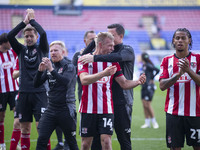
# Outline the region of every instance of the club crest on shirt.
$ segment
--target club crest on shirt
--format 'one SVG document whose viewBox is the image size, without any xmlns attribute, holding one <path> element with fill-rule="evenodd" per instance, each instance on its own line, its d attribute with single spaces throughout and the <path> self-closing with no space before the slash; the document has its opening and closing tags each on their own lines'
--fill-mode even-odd
<svg viewBox="0 0 200 150">
<path fill-rule="evenodd" d="M 37 51 L 35 48 L 32 52 L 32 56 L 33 55 L 38 52 Z"/>
<path fill-rule="evenodd" d="M 195 62 L 191 62 L 190 64 L 192 68 L 195 68 L 197 65 L 197 63 Z"/>
<path fill-rule="evenodd" d="M 60 68 L 58 71 L 58 73 L 62 73 L 63 72 L 63 68 Z"/>
</svg>

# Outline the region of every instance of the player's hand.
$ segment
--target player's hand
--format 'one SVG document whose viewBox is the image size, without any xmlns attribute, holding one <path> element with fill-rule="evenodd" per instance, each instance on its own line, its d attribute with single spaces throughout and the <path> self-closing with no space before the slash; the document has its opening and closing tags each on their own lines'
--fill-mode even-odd
<svg viewBox="0 0 200 150">
<path fill-rule="evenodd" d="M 179 67 L 185 72 L 189 72 L 190 70 L 190 64 L 188 59 L 186 58 L 182 58 L 184 59 L 179 59 L 179 61 L 177 65 L 179 66 L 177 67 Z"/>
<path fill-rule="evenodd" d="M 38 71 L 41 71 L 42 72 L 46 70 L 46 66 L 44 62 L 41 62 L 39 65 Z"/>
<path fill-rule="evenodd" d="M 27 25 L 27 23 L 28 25 L 30 20 L 29 19 L 29 15 L 27 13 L 23 22 Z"/>
<path fill-rule="evenodd" d="M 105 76 L 110 76 L 116 73 L 117 69 L 117 67 L 115 66 L 110 66 L 108 67 L 104 70 Z"/>
<path fill-rule="evenodd" d="M 33 9 L 27 9 L 27 13 L 29 18 L 29 22 L 31 19 L 35 19 L 35 14 Z"/>
<path fill-rule="evenodd" d="M 138 80 L 139 85 L 144 84 L 146 81 L 146 76 L 143 72 L 142 76 L 141 74 Z"/>
<path fill-rule="evenodd" d="M 94 62 L 94 56 L 90 54 L 88 54 L 81 56 L 79 59 L 79 61 L 83 64 L 91 63 Z"/>
<path fill-rule="evenodd" d="M 51 62 L 49 58 L 45 57 L 43 58 L 42 59 L 42 63 L 43 61 L 48 71 L 51 71 L 49 72 L 53 71 L 52 63 Z"/>
<path fill-rule="evenodd" d="M 177 65 L 180 69 L 179 74 L 179 76 L 183 75 L 185 72 L 189 72 L 190 70 L 189 64 L 189 60 L 186 58 L 182 58 L 181 60 L 180 58 L 177 64 Z"/>
</svg>

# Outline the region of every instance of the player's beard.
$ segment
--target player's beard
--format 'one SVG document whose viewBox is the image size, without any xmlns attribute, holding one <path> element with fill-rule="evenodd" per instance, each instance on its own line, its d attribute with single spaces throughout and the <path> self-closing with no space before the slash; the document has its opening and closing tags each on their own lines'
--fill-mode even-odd
<svg viewBox="0 0 200 150">
<path fill-rule="evenodd" d="M 180 49 L 182 50 L 178 50 L 178 52 L 183 52 L 185 50 Z"/>
</svg>

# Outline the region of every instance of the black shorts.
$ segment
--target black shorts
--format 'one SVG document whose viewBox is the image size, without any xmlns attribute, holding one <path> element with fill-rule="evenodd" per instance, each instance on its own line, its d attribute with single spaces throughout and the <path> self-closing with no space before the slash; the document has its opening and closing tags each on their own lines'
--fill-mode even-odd
<svg viewBox="0 0 200 150">
<path fill-rule="evenodd" d="M 200 117 L 196 117 L 180 116 L 173 115 L 166 113 L 166 137 L 167 147 L 170 148 L 179 147 L 183 147 L 184 145 L 184 140 L 186 136 L 187 145 L 192 146 L 200 146 Z"/>
<path fill-rule="evenodd" d="M 10 107 L 10 111 L 11 109 L 12 111 L 15 106 L 15 100 L 17 97 L 17 95 L 18 91 L 14 91 L 12 92 L 0 93 L 0 112 L 5 111 L 6 111 L 7 105 L 8 103 Z"/>
<path fill-rule="evenodd" d="M 81 137 L 94 137 L 97 133 L 101 135 L 101 134 L 105 134 L 112 135 L 113 133 L 114 119 L 114 115 L 112 114 L 91 114 L 81 113 L 80 130 Z"/>
<path fill-rule="evenodd" d="M 33 120 L 33 114 L 37 123 L 40 119 L 42 112 L 43 114 L 47 106 L 47 97 L 46 92 L 28 93 L 20 92 L 19 95 L 18 108 L 19 114 L 19 118 L 20 122 L 32 122 Z"/>
<path fill-rule="evenodd" d="M 141 94 L 141 98 L 147 101 L 151 101 L 153 97 L 155 89 L 154 85 L 155 86 L 154 84 L 148 84 L 147 86 L 143 86 L 142 89 Z"/>
</svg>

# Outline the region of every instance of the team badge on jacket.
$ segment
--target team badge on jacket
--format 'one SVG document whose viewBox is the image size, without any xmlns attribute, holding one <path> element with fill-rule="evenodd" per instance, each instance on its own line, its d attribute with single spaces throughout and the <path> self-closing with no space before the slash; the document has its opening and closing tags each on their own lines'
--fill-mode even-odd
<svg viewBox="0 0 200 150">
<path fill-rule="evenodd" d="M 62 73 L 63 72 L 63 68 L 60 68 L 58 71 L 58 73 Z"/>
</svg>

